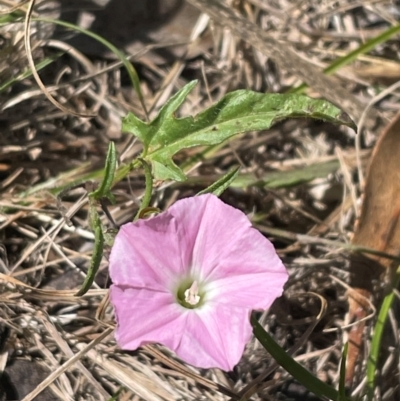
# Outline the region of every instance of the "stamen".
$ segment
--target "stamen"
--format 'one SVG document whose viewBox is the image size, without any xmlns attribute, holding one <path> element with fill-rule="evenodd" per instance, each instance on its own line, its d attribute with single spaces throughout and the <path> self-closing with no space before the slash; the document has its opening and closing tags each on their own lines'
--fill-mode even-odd
<svg viewBox="0 0 400 401">
<path fill-rule="evenodd" d="M 194 281 L 189 289 L 186 290 L 184 294 L 185 296 L 185 302 L 186 302 L 191 305 L 196 305 L 198 304 L 200 300 L 200 296 L 198 294 L 198 285 L 197 281 Z"/>
</svg>

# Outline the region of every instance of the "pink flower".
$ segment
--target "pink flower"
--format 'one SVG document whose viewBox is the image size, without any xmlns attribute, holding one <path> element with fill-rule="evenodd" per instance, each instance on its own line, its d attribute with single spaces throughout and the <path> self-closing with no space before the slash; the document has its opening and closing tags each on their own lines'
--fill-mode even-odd
<svg viewBox="0 0 400 401">
<path fill-rule="evenodd" d="M 121 226 L 110 255 L 110 273 L 113 283 L 110 290 L 117 320 L 116 339 L 121 349 L 132 350 L 149 343 L 160 343 L 170 348 L 185 362 L 201 368 L 217 367 L 229 371 L 237 364 L 252 333 L 249 317 L 252 310 L 267 310 L 274 300 L 281 295 L 288 275 L 272 244 L 265 237 L 252 227 L 247 217 L 240 211 L 224 203 L 214 195 L 207 194 L 178 201 L 165 212 L 146 220 L 141 220 Z"/>
</svg>

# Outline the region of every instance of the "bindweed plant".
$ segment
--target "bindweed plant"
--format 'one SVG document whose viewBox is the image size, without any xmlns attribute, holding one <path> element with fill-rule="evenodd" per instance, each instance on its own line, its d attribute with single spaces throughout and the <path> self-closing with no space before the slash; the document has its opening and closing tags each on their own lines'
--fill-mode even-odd
<svg viewBox="0 0 400 401">
<path fill-rule="evenodd" d="M 110 275 L 113 283 L 110 289 L 110 297 L 117 319 L 116 340 L 121 349 L 132 350 L 149 343 L 159 343 L 166 346 L 185 362 L 200 368 L 219 368 L 229 372 L 238 363 L 253 332 L 278 363 L 316 395 L 334 400 L 346 400 L 344 393 L 325 384 L 303 368 L 281 349 L 251 314 L 253 310 L 266 310 L 282 293 L 288 274 L 270 241 L 252 227 L 247 217 L 240 211 L 223 203 L 218 196 L 237 179 L 237 167 L 196 196 L 177 201 L 165 211 L 160 213 L 150 206 L 155 181 L 185 181 L 185 171 L 175 163 L 173 156 L 181 150 L 198 146 L 218 145 L 241 133 L 267 129 L 277 122 L 287 118 L 312 118 L 354 127 L 350 119 L 330 103 L 300 95 L 264 94 L 241 90 L 229 93 L 217 103 L 195 116 L 177 117 L 177 111 L 195 85 L 194 80 L 168 100 L 154 120 L 146 124 L 131 113 L 123 119 L 123 131 L 132 134 L 143 143 L 142 154 L 127 165 L 117 166 L 115 144 L 110 144 L 102 179 L 100 186 L 89 195 L 90 223 L 95 235 L 95 249 L 87 278 L 77 295 L 83 295 L 92 284 L 101 259 L 104 243 L 112 245 L 110 260 Z M 110 238 L 98 215 L 97 208 L 104 198 L 114 201 L 112 187 L 133 169 L 143 169 L 146 187 L 141 205 L 133 221 L 122 226 L 114 239 Z M 149 211 L 157 214 L 148 218 Z"/>
<path fill-rule="evenodd" d="M 272 303 L 283 291 L 283 286 L 287 279 L 287 273 L 272 244 L 259 232 L 251 227 L 250 221 L 242 212 L 227 205 L 212 193 L 179 200 L 167 210 L 150 219 L 142 219 L 122 226 L 115 240 L 110 257 L 110 274 L 113 284 L 110 290 L 110 298 L 115 309 L 117 320 L 116 340 L 122 349 L 135 350 L 141 345 L 155 342 L 163 344 L 175 352 L 184 361 L 199 368 L 210 368 L 217 367 L 229 372 L 237 364 L 251 335 L 250 311 L 268 309 Z"/>
</svg>

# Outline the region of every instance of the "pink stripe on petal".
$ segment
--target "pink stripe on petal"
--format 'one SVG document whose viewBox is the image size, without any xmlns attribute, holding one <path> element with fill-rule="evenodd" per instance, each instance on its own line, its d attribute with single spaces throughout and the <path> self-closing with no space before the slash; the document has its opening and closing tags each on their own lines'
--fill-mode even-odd
<svg viewBox="0 0 400 401">
<path fill-rule="evenodd" d="M 183 226 L 190 240 L 188 243 L 192 244 L 192 269 L 203 277 L 208 276 L 219 264 L 222 259 L 232 251 L 232 243 L 235 248 L 251 225 L 244 213 L 224 203 L 216 195 L 207 194 L 195 197 L 183 199 L 177 202 L 167 210 L 175 216 L 180 225 Z"/>
<path fill-rule="evenodd" d="M 248 274 L 261 273 L 269 274 L 270 273 L 282 273 L 286 274 L 286 270 L 276 252 L 274 247 L 270 241 L 254 228 L 249 226 L 241 230 L 237 230 L 228 239 L 226 235 L 225 238 L 220 237 L 219 243 L 215 242 L 215 246 L 219 246 L 219 258 L 214 269 L 210 273 L 207 277 L 208 281 L 213 281 L 233 275 L 239 276 Z M 217 253 L 217 249 L 209 248 L 208 253 Z M 207 264 L 208 254 L 204 259 Z M 225 240 L 225 246 L 222 245 Z"/>
<path fill-rule="evenodd" d="M 232 275 L 214 281 L 206 286 L 206 293 L 213 300 L 219 303 L 246 308 L 254 310 L 268 310 L 277 297 L 282 296 L 284 283 L 287 281 L 288 275 L 284 272 L 266 272 L 264 273 L 243 274 L 239 276 Z"/>
</svg>

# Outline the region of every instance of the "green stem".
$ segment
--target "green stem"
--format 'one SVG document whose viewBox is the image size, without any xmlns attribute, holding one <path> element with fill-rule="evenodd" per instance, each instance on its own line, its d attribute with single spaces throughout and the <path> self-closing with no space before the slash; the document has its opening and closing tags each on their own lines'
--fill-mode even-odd
<svg viewBox="0 0 400 401">
<path fill-rule="evenodd" d="M 141 205 L 134 219 L 135 220 L 139 219 L 140 216 L 142 211 L 143 210 L 149 206 L 151 199 L 153 188 L 153 178 L 150 166 L 148 164 L 144 159 L 140 158 L 138 160 L 142 165 L 144 170 L 145 180 L 145 192 L 142 201 Z"/>
</svg>

